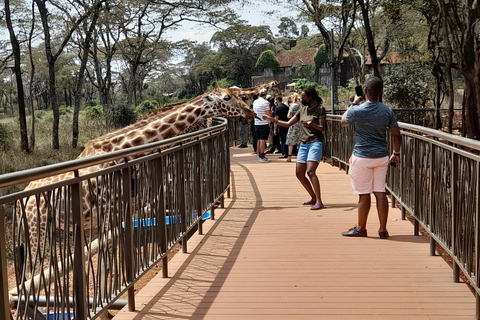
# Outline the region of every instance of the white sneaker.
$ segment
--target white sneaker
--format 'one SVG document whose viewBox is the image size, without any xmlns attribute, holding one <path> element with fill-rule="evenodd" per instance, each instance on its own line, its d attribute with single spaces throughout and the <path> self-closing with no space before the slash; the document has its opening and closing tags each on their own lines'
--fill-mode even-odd
<svg viewBox="0 0 480 320">
<path fill-rule="evenodd" d="M 258 162 L 263 163 L 272 161 L 270 160 L 272 159 L 265 158 L 258 158 Z"/>
</svg>

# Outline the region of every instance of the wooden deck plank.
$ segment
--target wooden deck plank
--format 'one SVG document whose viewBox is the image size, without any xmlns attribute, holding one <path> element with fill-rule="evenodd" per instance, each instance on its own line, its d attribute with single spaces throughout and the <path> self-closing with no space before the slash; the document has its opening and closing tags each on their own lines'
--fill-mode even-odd
<svg viewBox="0 0 480 320">
<path fill-rule="evenodd" d="M 322 162 L 317 172 L 321 178 L 322 197 L 328 208 L 318 211 L 312 211 L 301 203 L 309 198 L 295 177 L 295 163 L 287 163 L 272 154 L 272 163 L 258 163 L 248 150 L 232 148 L 232 198 L 225 201 L 226 209 L 216 209 L 217 220 L 204 222 L 204 236 L 195 235 L 188 243 L 189 253 L 176 255 L 169 263 L 169 278 L 156 277 L 136 295 L 136 312 L 128 312 L 125 308 L 115 316 L 114 320 L 139 319 L 264 319 L 287 320 L 318 319 L 338 320 L 351 319 L 386 320 L 459 319 L 475 319 L 475 298 L 464 283 L 454 283 L 452 269 L 438 256 L 429 256 L 429 243 L 424 237 L 414 236 L 412 223 L 401 219 L 400 209 L 390 209 L 388 228 L 391 236 L 388 240 L 380 240 L 377 234 L 378 220 L 373 204 L 368 223 L 369 238 L 343 238 L 340 233 L 352 227 L 356 221 L 357 197 L 352 195 L 348 174 Z"/>
</svg>

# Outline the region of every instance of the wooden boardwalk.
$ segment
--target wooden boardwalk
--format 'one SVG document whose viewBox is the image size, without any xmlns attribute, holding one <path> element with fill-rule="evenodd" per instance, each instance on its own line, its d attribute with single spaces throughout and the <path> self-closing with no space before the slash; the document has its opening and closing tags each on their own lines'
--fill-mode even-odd
<svg viewBox="0 0 480 320">
<path fill-rule="evenodd" d="M 169 262 L 169 278 L 162 278 L 160 273 L 136 295 L 136 312 L 130 312 L 125 308 L 115 316 L 114 320 L 138 319 L 287 320 L 319 319 L 332 320 L 372 320 L 475 319 L 475 297 L 464 283 L 453 283 L 453 271 L 441 257 L 429 255 L 429 243 L 423 236 L 413 236 L 413 224 L 401 219 L 400 209 L 390 209 L 388 227 L 391 237 L 385 241 L 378 238 L 378 218 L 373 204 L 368 223 L 369 238 L 342 238 L 341 233 L 356 224 L 357 197 L 352 194 L 348 174 L 322 162 L 317 172 L 321 178 L 322 197 L 327 209 L 313 212 L 301 204 L 309 197 L 295 178 L 295 162 L 287 163 L 276 155 L 270 155 L 272 163 L 258 163 L 250 148 L 244 149 L 232 148 L 231 199 L 225 199 L 225 209 L 216 209 L 216 220 L 207 220 L 204 225 L 204 235 L 194 235 L 189 242 L 187 254 L 179 253 Z"/>
</svg>

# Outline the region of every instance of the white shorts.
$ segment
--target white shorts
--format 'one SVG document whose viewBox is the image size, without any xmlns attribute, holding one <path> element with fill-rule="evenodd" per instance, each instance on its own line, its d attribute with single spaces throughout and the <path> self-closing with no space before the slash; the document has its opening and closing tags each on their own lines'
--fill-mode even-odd
<svg viewBox="0 0 480 320">
<path fill-rule="evenodd" d="M 351 178 L 352 189 L 354 194 L 369 194 L 373 192 L 386 192 L 385 185 L 386 187 L 386 175 L 389 163 L 389 158 L 388 156 L 380 158 L 362 158 L 352 155 L 349 161 L 350 165 L 349 174 Z"/>
</svg>

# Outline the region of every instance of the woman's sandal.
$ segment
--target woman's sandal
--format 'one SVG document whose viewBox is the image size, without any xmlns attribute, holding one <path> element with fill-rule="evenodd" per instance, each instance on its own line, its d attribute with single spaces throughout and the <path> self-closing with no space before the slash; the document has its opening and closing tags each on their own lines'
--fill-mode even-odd
<svg viewBox="0 0 480 320">
<path fill-rule="evenodd" d="M 313 210 L 317 210 L 324 209 L 325 207 L 324 205 L 318 202 L 316 203 L 309 209 Z"/>
<path fill-rule="evenodd" d="M 315 200 L 311 200 L 304 202 L 303 205 L 314 205 L 315 204 Z"/>
</svg>

